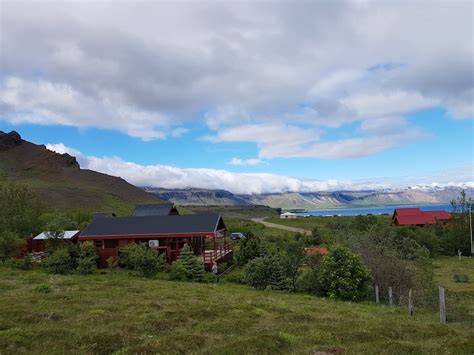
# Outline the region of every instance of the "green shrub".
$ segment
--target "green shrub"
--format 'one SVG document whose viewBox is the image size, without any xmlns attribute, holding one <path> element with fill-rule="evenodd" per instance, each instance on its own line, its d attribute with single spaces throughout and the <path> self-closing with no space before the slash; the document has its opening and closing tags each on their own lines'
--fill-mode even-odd
<svg viewBox="0 0 474 355">
<path fill-rule="evenodd" d="M 297 281 L 296 288 L 299 291 L 305 292 L 316 295 L 322 295 L 322 288 L 320 282 L 318 268 L 313 268 L 315 269 L 310 269 L 304 272 L 301 276 Z"/>
<path fill-rule="evenodd" d="M 253 259 L 247 264 L 245 269 L 246 271 L 246 283 L 257 289 L 263 290 L 267 287 L 269 278 L 268 271 L 269 270 L 267 258 L 263 257 L 259 257 Z"/>
<path fill-rule="evenodd" d="M 246 273 L 246 282 L 255 288 L 262 290 L 268 287 L 274 290 L 285 290 L 289 288 L 285 279 L 283 269 L 278 259 L 272 256 L 266 256 L 264 257 L 259 257 L 252 260 L 248 263 L 245 269 Z"/>
<path fill-rule="evenodd" d="M 185 281 L 189 279 L 189 275 L 188 271 L 185 267 L 181 261 L 177 260 L 177 261 L 173 262 L 170 268 L 169 269 L 169 276 L 170 280 L 179 281 Z"/>
<path fill-rule="evenodd" d="M 41 284 L 37 286 L 36 286 L 34 290 L 35 292 L 42 293 L 49 293 L 53 290 L 52 289 L 49 285 L 45 284 Z"/>
<path fill-rule="evenodd" d="M 204 274 L 201 282 L 208 283 L 217 283 L 219 279 L 220 278 L 216 275 L 212 273 L 208 272 L 204 273 Z"/>
<path fill-rule="evenodd" d="M 97 268 L 97 261 L 98 257 L 96 253 L 95 248 L 93 244 L 89 242 L 84 243 L 80 244 L 79 249 L 77 265 L 77 272 L 83 275 L 90 274 L 94 273 Z"/>
<path fill-rule="evenodd" d="M 256 237 L 251 233 L 247 233 L 247 236 L 240 242 L 239 249 L 236 256 L 236 260 L 238 264 L 242 266 L 247 264 L 251 260 L 264 255 L 263 249 L 260 238 Z"/>
<path fill-rule="evenodd" d="M 5 261 L 18 255 L 24 243 L 25 242 L 14 233 L 9 231 L 0 231 L 0 261 L 5 262 Z"/>
<path fill-rule="evenodd" d="M 461 273 L 455 273 L 453 277 L 454 281 L 458 283 L 469 283 L 470 280 L 468 275 Z"/>
<path fill-rule="evenodd" d="M 322 292 L 331 298 L 353 301 L 361 300 L 366 295 L 371 278 L 368 270 L 359 257 L 343 247 L 334 247 L 327 255 L 323 257 L 319 274 L 319 281 Z"/>
<path fill-rule="evenodd" d="M 132 243 L 121 250 L 120 263 L 129 270 L 133 270 L 146 277 L 151 277 L 155 276 L 157 272 L 163 270 L 165 265 L 165 261 L 163 255 L 161 255 L 156 251 L 144 245 Z"/>
<path fill-rule="evenodd" d="M 75 271 L 77 267 L 77 260 L 76 253 L 72 252 L 71 248 L 67 247 L 61 247 L 53 252 L 46 260 L 44 264 L 45 269 L 50 273 L 55 274 L 67 274 L 71 273 Z"/>
<path fill-rule="evenodd" d="M 23 270 L 30 270 L 32 269 L 34 264 L 33 259 L 29 253 L 22 258 L 20 264 L 19 263 L 19 268 Z"/>
<path fill-rule="evenodd" d="M 240 284 L 245 284 L 246 282 L 246 275 L 243 271 L 237 270 L 235 270 L 224 276 L 223 277 L 224 280 L 230 282 Z"/>
</svg>

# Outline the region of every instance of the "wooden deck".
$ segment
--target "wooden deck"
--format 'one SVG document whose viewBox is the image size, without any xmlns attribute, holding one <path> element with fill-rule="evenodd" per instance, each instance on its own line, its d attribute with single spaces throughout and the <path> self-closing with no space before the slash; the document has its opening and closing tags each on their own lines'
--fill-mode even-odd
<svg viewBox="0 0 474 355">
<path fill-rule="evenodd" d="M 226 260 L 231 256 L 233 252 L 232 247 L 230 244 L 226 244 L 228 245 L 221 246 L 217 248 L 214 250 L 205 250 L 203 254 L 199 257 L 205 265 L 211 265 L 215 262 L 219 263 L 218 262 Z"/>
</svg>

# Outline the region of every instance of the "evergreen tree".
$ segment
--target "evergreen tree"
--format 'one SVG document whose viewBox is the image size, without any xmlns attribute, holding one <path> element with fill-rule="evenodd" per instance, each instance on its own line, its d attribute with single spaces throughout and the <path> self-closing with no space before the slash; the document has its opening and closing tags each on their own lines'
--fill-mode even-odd
<svg viewBox="0 0 474 355">
<path fill-rule="evenodd" d="M 257 289 L 261 289 L 262 290 L 269 287 L 273 290 L 287 290 L 288 288 L 283 269 L 278 259 L 273 256 L 266 256 L 253 259 L 248 263 L 245 269 L 246 271 L 246 282 L 250 285 Z"/>
<path fill-rule="evenodd" d="M 186 244 L 181 251 L 179 258 L 179 260 L 188 272 L 188 276 L 189 280 L 194 281 L 202 281 L 204 276 L 204 267 L 202 263 L 198 260 L 191 249 L 188 244 Z"/>
<path fill-rule="evenodd" d="M 278 259 L 274 257 L 268 257 L 268 284 L 272 290 L 288 290 L 288 285 L 285 278 L 284 271 Z"/>
<path fill-rule="evenodd" d="M 253 259 L 263 256 L 265 252 L 261 244 L 260 238 L 256 237 L 250 231 L 245 238 L 241 241 L 239 246 L 239 250 L 236 256 L 237 263 L 242 266 L 246 264 Z"/>
</svg>

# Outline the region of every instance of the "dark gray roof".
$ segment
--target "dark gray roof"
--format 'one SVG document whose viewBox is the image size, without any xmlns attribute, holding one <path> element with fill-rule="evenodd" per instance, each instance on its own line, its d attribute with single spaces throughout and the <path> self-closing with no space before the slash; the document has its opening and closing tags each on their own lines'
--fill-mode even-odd
<svg viewBox="0 0 474 355">
<path fill-rule="evenodd" d="M 218 224 L 220 229 L 226 228 L 219 214 L 214 214 L 210 215 L 182 215 L 160 216 L 136 216 L 128 217 L 100 218 L 95 220 L 81 233 L 80 237 L 95 236 L 113 236 L 159 234 L 175 234 L 214 233 Z"/>
<path fill-rule="evenodd" d="M 163 203 L 161 204 L 149 204 L 137 205 L 133 211 L 132 216 L 164 216 L 172 214 L 178 214 L 176 209 L 174 207 L 173 203 Z"/>
</svg>

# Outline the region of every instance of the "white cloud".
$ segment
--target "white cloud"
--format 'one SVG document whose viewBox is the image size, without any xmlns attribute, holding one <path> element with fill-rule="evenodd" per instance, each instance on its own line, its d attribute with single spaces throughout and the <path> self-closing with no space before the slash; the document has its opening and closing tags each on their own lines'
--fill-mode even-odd
<svg viewBox="0 0 474 355">
<path fill-rule="evenodd" d="M 57 124 L 70 126 L 108 128 L 112 125 L 116 129 L 135 137 L 139 137 L 145 140 L 164 138 L 168 135 L 182 134 L 183 130 L 179 128 L 173 129 L 169 118 L 159 113 L 150 111 L 144 111 L 139 108 L 125 105 L 117 98 L 104 96 L 100 97 L 87 96 L 77 91 L 70 84 L 56 84 L 43 80 L 28 81 L 17 77 L 8 77 L 4 81 L 2 86 L 0 82 L 0 101 L 3 113 L 13 123 Z"/>
<path fill-rule="evenodd" d="M 128 162 L 116 157 L 102 157 L 86 156 L 74 149 L 66 146 L 62 143 L 48 144 L 46 148 L 59 153 L 67 153 L 76 157 L 82 168 L 89 169 L 115 176 L 119 176 L 137 186 L 159 187 L 166 188 L 183 188 L 190 187 L 210 189 L 223 189 L 240 194 L 245 194 L 296 191 L 302 192 L 353 189 L 367 189 L 385 187 L 385 185 L 369 181 L 357 181 L 359 182 L 331 180 L 326 181 L 306 180 L 280 175 L 265 173 L 235 173 L 218 169 L 192 168 L 180 168 L 162 165 L 140 165 L 132 162 Z"/>
<path fill-rule="evenodd" d="M 429 177 L 407 177 L 395 179 L 369 180 L 346 181 L 334 180 L 321 181 L 315 180 L 307 180 L 281 175 L 265 173 L 235 173 L 218 169 L 190 168 L 183 168 L 161 165 L 142 165 L 125 161 L 116 157 L 101 157 L 87 156 L 75 149 L 66 146 L 62 143 L 48 144 L 46 148 L 59 153 L 67 153 L 76 157 L 82 168 L 89 169 L 115 176 L 119 176 L 137 186 L 157 187 L 175 189 L 191 187 L 209 189 L 222 189 L 239 194 L 249 194 L 290 192 L 309 192 L 343 190 L 357 190 L 378 189 L 413 185 L 420 183 L 431 184 L 433 178 L 437 178 L 435 186 L 474 186 L 472 179 L 472 164 L 470 163 L 456 170 L 454 176 L 452 171 L 435 172 Z M 457 180 L 452 177 L 459 176 Z"/>
<path fill-rule="evenodd" d="M 247 166 L 245 165 L 253 166 L 262 164 L 264 162 L 260 159 L 254 158 L 246 159 L 242 159 L 235 157 L 231 159 L 228 164 L 232 165 L 241 166 Z"/>
<path fill-rule="evenodd" d="M 427 108 L 443 107 L 455 118 L 470 118 L 474 117 L 472 69 L 474 50 L 472 32 L 472 1 L 445 2 L 280 2 L 140 2 L 136 3 L 7 1 L 3 3 L 0 21 L 2 62 L 0 78 L 0 119 L 12 123 L 55 124 L 116 130 L 146 140 L 181 136 L 190 120 L 205 123 L 213 133 L 211 140 L 222 142 L 254 142 L 260 150 L 259 158 L 306 156 L 329 159 L 344 158 L 343 149 L 354 147 L 358 153 L 351 156 L 365 156 L 415 141 L 415 128 L 403 120 L 408 113 Z M 369 128 L 371 120 L 383 120 L 387 117 L 398 117 L 411 133 L 408 140 L 396 134 L 379 136 Z M 360 127 L 353 138 L 324 140 L 324 130 L 329 127 L 334 129 L 355 121 Z"/>
<path fill-rule="evenodd" d="M 67 146 L 62 143 L 57 143 L 55 144 L 46 144 L 46 148 L 54 152 L 61 154 L 65 154 L 65 153 L 75 157 L 80 160 L 85 158 L 81 152 L 80 151 L 73 148 Z M 86 161 L 88 160 L 83 160 Z"/>
<path fill-rule="evenodd" d="M 439 101 L 433 98 L 428 98 L 416 92 L 407 92 L 398 90 L 396 91 L 390 91 L 374 92 L 362 94 L 355 94 L 346 98 L 341 100 L 342 104 L 357 113 L 357 117 L 374 117 L 413 112 L 425 108 L 434 107 L 439 105 Z"/>
</svg>

